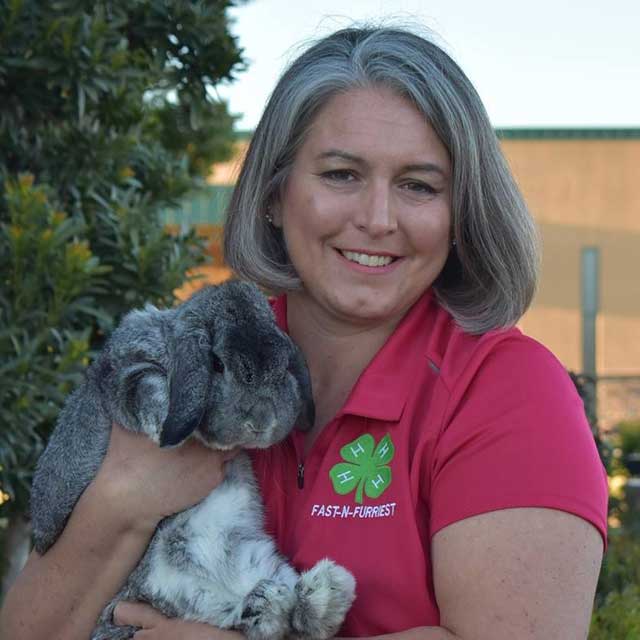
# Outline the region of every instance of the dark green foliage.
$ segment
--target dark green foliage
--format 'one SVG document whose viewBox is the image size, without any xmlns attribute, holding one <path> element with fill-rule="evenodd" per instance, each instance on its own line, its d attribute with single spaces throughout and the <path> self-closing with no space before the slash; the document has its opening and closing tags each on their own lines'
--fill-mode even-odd
<svg viewBox="0 0 640 640">
<path fill-rule="evenodd" d="M 604 559 L 598 585 L 596 601 L 597 605 L 602 605 L 611 592 L 621 592 L 631 584 L 640 590 L 640 541 L 637 537 L 626 532 L 612 531 L 609 537 L 609 546 Z"/>
<path fill-rule="evenodd" d="M 589 640 L 637 640 L 640 636 L 640 587 L 635 584 L 630 585 L 620 592 L 614 591 L 609 594 L 604 604 L 593 615 L 589 636 Z"/>
<path fill-rule="evenodd" d="M 640 637 L 640 512 L 632 508 L 623 492 L 623 496 L 615 501 L 615 507 L 610 511 L 618 521 L 619 526 L 609 529 L 608 549 L 604 558 L 598 583 L 593 616 L 589 636 L 589 640 L 631 640 Z"/>
<path fill-rule="evenodd" d="M 589 640 L 631 640 L 640 637 L 640 529 L 639 525 L 640 513 L 631 508 L 624 495 L 615 501 L 616 505 L 612 512 L 620 525 L 609 529 L 608 548 L 604 558 L 597 587 L 594 610 L 590 629 Z"/>
<path fill-rule="evenodd" d="M 78 380 L 88 354 L 90 328 L 97 312 L 92 304 L 108 268 L 101 266 L 82 237 L 83 223 L 53 209 L 43 188 L 33 188 L 31 176 L 23 175 L 18 181 L 5 183 L 5 198 L 9 220 L 0 224 L 0 270 L 3 280 L 0 292 L 0 399 L 0 475 L 1 489 L 14 499 L 4 505 L 19 509 L 25 504 L 30 484 L 30 472 L 41 447 L 41 436 L 51 422 L 67 391 Z"/>
<path fill-rule="evenodd" d="M 615 430 L 618 438 L 622 456 L 627 456 L 636 453 L 640 453 L 640 420 L 628 420 L 620 422 L 616 425 Z"/>
<path fill-rule="evenodd" d="M 609 529 L 607 552 L 604 557 L 597 588 L 589 635 L 589 640 L 635 640 L 640 638 L 640 511 L 634 506 L 635 502 L 623 491 L 621 496 L 609 496 L 609 517 L 619 525 Z M 603 437 L 598 428 L 595 407 L 596 381 L 590 376 L 569 373 L 585 405 L 585 411 L 592 429 L 601 459 L 610 477 L 628 475 L 622 460 L 623 450 L 621 440 L 625 437 L 627 444 L 624 450 L 627 454 L 636 449 L 639 421 L 624 423 L 621 434 L 619 424 L 617 438 Z"/>
<path fill-rule="evenodd" d="M 88 2 L 80 0 L 0 0 L 0 491 L 0 517 L 26 510 L 32 469 L 65 396 L 80 379 L 92 353 L 124 312 L 147 302 L 169 306 L 188 269 L 203 260 L 203 247 L 193 231 L 170 237 L 163 229 L 158 213 L 165 207 L 179 208 L 181 199 L 201 188 L 212 163 L 231 156 L 233 118 L 215 96 L 215 84 L 230 80 L 242 64 L 241 52 L 229 32 L 226 12 L 233 0 L 119 0 Z"/>
</svg>

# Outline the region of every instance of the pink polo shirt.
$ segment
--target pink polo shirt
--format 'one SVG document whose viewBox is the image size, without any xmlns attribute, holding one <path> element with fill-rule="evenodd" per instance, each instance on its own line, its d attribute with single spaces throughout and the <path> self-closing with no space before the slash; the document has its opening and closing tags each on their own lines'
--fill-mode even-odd
<svg viewBox="0 0 640 640">
<path fill-rule="evenodd" d="M 440 624 L 433 586 L 429 541 L 436 532 L 454 522 L 481 513 L 513 507 L 546 507 L 570 512 L 591 522 L 606 539 L 607 483 L 580 399 L 563 367 L 550 352 L 515 328 L 474 336 L 461 331 L 428 291 L 411 309 L 361 375 L 343 407 L 321 433 L 305 458 L 302 433 L 296 431 L 280 445 L 254 455 L 254 465 L 265 501 L 268 529 L 275 537 L 282 553 L 301 571 L 327 556 L 348 568 L 357 579 L 357 597 L 338 636 L 369 636 Z M 273 301 L 278 324 L 287 331 L 285 296 Z"/>
</svg>

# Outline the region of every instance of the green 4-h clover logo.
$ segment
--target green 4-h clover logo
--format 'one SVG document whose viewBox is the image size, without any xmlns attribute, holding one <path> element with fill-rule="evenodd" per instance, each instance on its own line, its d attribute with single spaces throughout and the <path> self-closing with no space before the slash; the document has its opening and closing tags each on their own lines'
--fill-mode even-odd
<svg viewBox="0 0 640 640">
<path fill-rule="evenodd" d="M 356 489 L 355 502 L 361 504 L 363 500 L 363 492 L 370 498 L 377 498 L 390 486 L 392 475 L 391 470 L 388 464 L 394 456 L 394 446 L 389 435 L 385 435 L 376 446 L 374 438 L 369 434 L 365 434 L 341 448 L 340 453 L 345 462 L 341 462 L 332 467 L 330 474 L 334 489 L 339 495 L 345 495 Z"/>
</svg>

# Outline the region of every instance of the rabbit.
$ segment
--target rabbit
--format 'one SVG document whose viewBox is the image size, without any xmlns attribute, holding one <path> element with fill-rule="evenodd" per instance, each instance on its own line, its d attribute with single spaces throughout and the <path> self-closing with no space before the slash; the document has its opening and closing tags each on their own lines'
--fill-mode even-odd
<svg viewBox="0 0 640 640">
<path fill-rule="evenodd" d="M 87 372 L 86 379 L 67 400 L 47 446 L 37 464 L 32 487 L 31 512 L 35 549 L 42 555 L 56 541 L 80 495 L 95 476 L 105 456 L 113 422 L 146 435 L 161 447 L 178 446 L 191 436 L 214 448 L 265 448 L 283 439 L 296 424 L 302 429 L 313 425 L 314 413 L 309 374 L 301 352 L 277 326 L 269 303 L 254 285 L 233 280 L 215 287 L 205 287 L 178 307 L 162 311 L 150 305 L 127 314 Z M 122 640 L 131 638 L 137 628 L 113 625 L 112 614 L 118 600 L 138 600 L 150 603 L 166 615 L 239 630 L 250 640 L 278 639 L 287 636 L 321 640 L 335 635 L 355 596 L 355 580 L 349 571 L 325 558 L 300 576 L 277 551 L 274 541 L 263 531 L 263 507 L 248 454 L 243 451 L 227 463 L 223 482 L 200 503 L 161 521 L 140 561 L 117 596 L 105 607 L 91 640 Z"/>
</svg>

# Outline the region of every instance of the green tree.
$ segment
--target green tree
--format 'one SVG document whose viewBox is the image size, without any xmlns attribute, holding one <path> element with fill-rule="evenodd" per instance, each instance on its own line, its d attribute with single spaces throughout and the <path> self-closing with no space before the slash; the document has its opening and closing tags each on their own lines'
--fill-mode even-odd
<svg viewBox="0 0 640 640">
<path fill-rule="evenodd" d="M 232 79 L 243 66 L 242 53 L 229 30 L 228 8 L 235 4 L 230 0 L 58 0 L 0 0 L 0 517 L 11 524 L 26 514 L 32 470 L 67 392 L 79 381 L 92 353 L 125 310 L 148 302 L 169 306 L 188 269 L 203 260 L 203 246 L 191 230 L 171 237 L 163 228 L 159 214 L 202 186 L 212 163 L 226 159 L 231 155 L 233 117 L 215 95 L 215 85 Z"/>
</svg>

